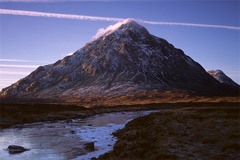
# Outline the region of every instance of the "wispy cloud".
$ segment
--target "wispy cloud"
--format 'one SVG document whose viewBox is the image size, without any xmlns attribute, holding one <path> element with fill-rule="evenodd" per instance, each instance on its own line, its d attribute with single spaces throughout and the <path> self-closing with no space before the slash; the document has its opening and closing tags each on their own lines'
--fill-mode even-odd
<svg viewBox="0 0 240 160">
<path fill-rule="evenodd" d="M 41 63 L 48 63 L 50 62 L 41 61 L 27 60 L 13 59 L 0 59 L 0 62 L 28 62 Z"/>
<path fill-rule="evenodd" d="M 82 15 L 64 14 L 52 13 L 42 12 L 30 11 L 18 10 L 0 9 L 0 14 L 17 15 L 29 16 L 46 17 L 58 18 L 71 19 L 85 20 L 100 21 L 111 21 L 118 22 L 123 21 L 126 19 L 120 18 L 102 17 L 92 16 Z M 161 22 L 153 21 L 139 20 L 135 20 L 140 23 L 159 25 L 165 25 L 184 26 L 198 27 L 217 28 L 227 29 L 236 30 L 240 30 L 240 27 L 232 26 L 219 25 L 203 24 L 188 23 L 172 22 Z"/>
<path fill-rule="evenodd" d="M 1 83 L 3 81 L 16 81 L 20 79 L 0 79 Z"/>
<path fill-rule="evenodd" d="M 0 74 L 15 75 L 27 75 L 31 72 L 16 72 L 4 71 L 0 71 Z"/>
<path fill-rule="evenodd" d="M 40 66 L 38 65 L 10 65 L 4 64 L 0 64 L 0 67 L 8 67 L 21 68 L 36 68 Z"/>
<path fill-rule="evenodd" d="M 96 39 L 101 36 L 109 32 L 109 33 L 113 31 L 119 27 L 128 20 L 126 19 L 125 21 L 119 22 L 113 25 L 110 25 L 106 28 L 102 28 L 98 29 L 97 34 L 92 38 L 95 39 Z"/>
<path fill-rule="evenodd" d="M 7 86 L 13 83 L 18 81 L 20 79 L 0 79 L 1 85 L 0 86 Z"/>
<path fill-rule="evenodd" d="M 69 56 L 73 55 L 74 52 L 71 52 L 66 55 Z"/>
<path fill-rule="evenodd" d="M 3 87 L 4 88 L 11 85 L 12 84 L 18 81 L 20 77 L 22 77 L 22 75 L 18 75 L 19 77 L 19 78 L 11 79 L 4 79 L 0 78 L 0 91 Z"/>
</svg>

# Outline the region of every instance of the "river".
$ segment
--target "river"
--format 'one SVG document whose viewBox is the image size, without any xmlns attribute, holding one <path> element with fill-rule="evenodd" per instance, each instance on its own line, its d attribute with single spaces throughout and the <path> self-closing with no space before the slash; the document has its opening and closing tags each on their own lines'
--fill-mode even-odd
<svg viewBox="0 0 240 160">
<path fill-rule="evenodd" d="M 125 124 L 135 118 L 146 115 L 150 113 L 156 111 L 136 111 L 134 112 L 121 112 L 109 113 L 101 114 L 84 119 L 76 119 L 53 122 L 36 123 L 20 125 L 10 128 L 0 130 L 0 159 L 3 160 L 15 160 L 13 159 L 22 160 L 67 160 L 71 159 L 78 160 L 87 160 L 93 157 L 97 157 L 102 154 L 111 150 L 117 140 L 112 134 L 116 130 L 124 128 Z M 19 145 L 29 149 L 31 150 L 16 154 L 9 154 L 6 148 L 10 145 Z M 91 152 L 87 152 L 84 148 L 84 144 L 88 142 L 94 142 L 95 146 L 95 151 Z"/>
</svg>

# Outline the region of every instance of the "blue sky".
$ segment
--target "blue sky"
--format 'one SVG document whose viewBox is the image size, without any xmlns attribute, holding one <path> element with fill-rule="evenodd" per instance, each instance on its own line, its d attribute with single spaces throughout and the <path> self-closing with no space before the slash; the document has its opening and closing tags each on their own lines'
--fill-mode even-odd
<svg viewBox="0 0 240 160">
<path fill-rule="evenodd" d="M 58 60 L 82 47 L 94 37 L 99 29 L 117 23 L 110 21 L 100 21 L 39 17 L 0 14 L 1 20 L 0 30 L 1 35 L 0 76 L 0 89 L 6 87 L 11 84 L 24 77 L 36 68 L 36 66 L 52 63 Z M 78 0 L 73 1 L 61 0 L 47 0 L 43 3 L 39 2 L 30 2 L 32 0 L 24 0 L 29 2 L 8 2 L 12 0 L 1 0 L 1 9 L 32 11 L 54 13 L 93 16 L 119 18 L 131 18 L 157 22 L 166 22 L 189 23 L 240 27 L 240 2 L 228 0 L 224 1 L 210 0 L 212 1 L 181 1 L 145 1 L 143 0 L 139 1 L 135 0 L 129 1 L 102 1 L 98 0 L 89 2 Z M 165 39 L 177 48 L 181 48 L 185 53 L 203 66 L 206 70 L 217 69 L 221 69 L 229 76 L 238 83 L 240 83 L 240 59 L 239 55 L 240 51 L 240 30 L 220 28 L 199 27 L 168 25 L 161 25 L 141 23 L 144 26 L 153 34 L 157 36 Z"/>
</svg>

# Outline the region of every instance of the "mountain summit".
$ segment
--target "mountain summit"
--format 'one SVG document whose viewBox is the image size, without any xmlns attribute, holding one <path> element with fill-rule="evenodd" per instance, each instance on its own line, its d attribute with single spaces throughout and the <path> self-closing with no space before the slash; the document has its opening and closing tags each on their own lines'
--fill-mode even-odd
<svg viewBox="0 0 240 160">
<path fill-rule="evenodd" d="M 211 75 L 217 80 L 221 83 L 227 86 L 232 87 L 239 87 L 239 85 L 235 82 L 222 71 L 220 70 L 208 70 L 210 71 L 206 71 Z"/>
<path fill-rule="evenodd" d="M 53 64 L 39 67 L 29 75 L 10 86 L 2 90 L 0 93 L 1 98 L 30 99 L 46 99 L 50 101 L 78 103 L 82 101 L 92 102 L 92 101 L 117 99 L 124 96 L 137 96 L 143 93 L 160 93 L 168 91 L 175 92 L 182 92 L 215 95 L 225 93 L 232 93 L 226 90 L 223 85 L 206 72 L 203 67 L 188 56 L 181 50 L 176 48 L 165 40 L 150 34 L 147 29 L 134 21 L 129 19 L 125 21 L 109 27 L 97 36 L 92 42 L 88 43 L 82 48 L 78 50 L 72 55 L 60 60 Z"/>
<path fill-rule="evenodd" d="M 110 34 L 116 31 L 117 31 L 118 34 L 120 34 L 123 32 L 121 31 L 127 30 L 131 30 L 135 32 L 141 32 L 141 34 L 145 33 L 149 34 L 146 28 L 140 25 L 133 20 L 131 19 L 126 19 L 125 21 L 116 23 L 116 24 L 108 26 L 106 29 L 101 28 L 98 32 L 96 38 L 95 36 L 95 40 L 100 37 L 109 35 Z"/>
</svg>

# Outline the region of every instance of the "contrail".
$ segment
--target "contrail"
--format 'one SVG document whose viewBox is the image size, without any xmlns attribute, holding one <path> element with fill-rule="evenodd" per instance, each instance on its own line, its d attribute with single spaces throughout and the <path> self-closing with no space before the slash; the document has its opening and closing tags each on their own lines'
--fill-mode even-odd
<svg viewBox="0 0 240 160">
<path fill-rule="evenodd" d="M 0 0 L 0 2 L 66 2 L 66 0 Z"/>
<path fill-rule="evenodd" d="M 146 24 L 151 24 L 166 25 L 171 25 L 186 26 L 201 27 L 205 27 L 216 28 L 220 28 L 229 29 L 236 30 L 240 30 L 240 27 L 230 26 L 220 25 L 216 25 L 202 24 L 186 23 L 169 22 L 158 22 L 148 21 L 140 20 L 138 21 Z"/>
<path fill-rule="evenodd" d="M 27 3 L 25 2 L 34 3 L 50 3 L 65 2 L 90 2 L 88 1 L 93 2 L 117 2 L 121 1 L 119 2 L 123 1 L 124 2 L 131 1 L 135 2 L 140 1 L 165 1 L 163 0 L 0 0 L 0 2 L 22 2 Z"/>
<path fill-rule="evenodd" d="M 97 2 L 104 2 L 119 1 L 129 1 L 127 0 L 0 0 L 0 2 L 27 2 L 36 3 L 34 2 L 41 3 L 49 3 L 53 2 L 51 3 L 60 2 L 86 2 L 90 1 Z M 131 1 L 140 1 L 138 0 L 128 0 Z"/>
<path fill-rule="evenodd" d="M 91 16 L 82 15 L 64 14 L 51 13 L 41 12 L 30 11 L 18 10 L 0 9 L 0 14 L 17 15 L 31 16 L 44 17 L 51 17 L 56 18 L 73 19 L 83 20 L 102 21 L 109 21 L 118 22 L 123 21 L 126 19 L 120 18 L 103 17 Z M 240 30 L 240 27 L 231 26 L 219 25 L 200 24 L 191 23 L 187 23 L 169 22 L 160 22 L 141 20 L 135 20 L 138 22 L 147 24 L 164 25 L 184 26 L 201 27 L 214 28 L 218 28 L 234 30 Z"/>
<path fill-rule="evenodd" d="M 102 17 L 91 16 L 81 15 L 64 14 L 51 13 L 41 12 L 30 11 L 16 10 L 0 9 L 0 14 L 4 14 L 17 15 L 34 16 L 41 17 L 52 17 L 56 18 L 73 19 L 85 20 L 102 21 L 114 21 L 116 22 L 125 20 L 126 19 L 118 18 Z"/>
</svg>

